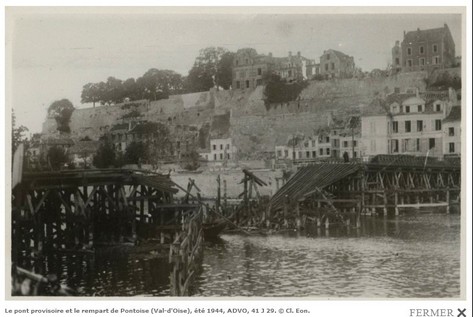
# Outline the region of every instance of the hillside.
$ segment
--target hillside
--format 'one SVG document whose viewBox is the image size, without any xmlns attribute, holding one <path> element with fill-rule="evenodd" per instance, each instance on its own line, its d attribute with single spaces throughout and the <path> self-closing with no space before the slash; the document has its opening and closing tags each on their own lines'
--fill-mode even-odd
<svg viewBox="0 0 473 317">
<path fill-rule="evenodd" d="M 445 78 L 442 74 L 447 73 L 451 76 L 460 76 L 460 68 L 439 71 L 430 75 L 424 72 L 401 73 L 390 77 L 339 79 L 320 81 L 311 81 L 295 101 L 265 105 L 264 100 L 264 87 L 260 86 L 253 90 L 221 90 L 171 96 L 167 99 L 149 102 L 147 101 L 92 108 L 77 109 L 73 112 L 70 124 L 72 137 L 88 137 L 95 140 L 108 131 L 113 124 L 135 120 L 159 121 L 168 124 L 172 127 L 190 125 L 200 128 L 211 125 L 214 116 L 230 113 L 229 127 L 222 127 L 229 130 L 241 159 L 254 159 L 261 158 L 261 152 L 273 152 L 275 144 L 284 144 L 294 133 L 312 134 L 314 130 L 326 125 L 330 116 L 343 120 L 347 115 L 360 114 L 360 105 L 369 105 L 373 98 L 399 91 L 414 90 L 425 91 L 427 84 L 435 82 L 436 78 Z M 47 135 L 56 133 L 56 121 L 49 117 L 43 125 L 43 133 Z"/>
</svg>

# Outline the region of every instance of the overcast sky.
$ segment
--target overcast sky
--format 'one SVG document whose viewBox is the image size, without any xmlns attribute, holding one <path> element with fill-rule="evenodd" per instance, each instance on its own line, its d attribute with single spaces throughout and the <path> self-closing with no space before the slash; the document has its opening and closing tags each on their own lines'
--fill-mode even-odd
<svg viewBox="0 0 473 317">
<path fill-rule="evenodd" d="M 138 78 L 150 68 L 171 69 L 186 76 L 200 49 L 209 46 L 221 46 L 233 51 L 245 47 L 254 47 L 260 54 L 272 52 L 274 56 L 286 56 L 290 50 L 295 54 L 299 50 L 304 57 L 318 60 L 323 51 L 330 48 L 339 50 L 354 57 L 356 65 L 366 71 L 376 68 L 385 68 L 391 58 L 391 48 L 396 40 L 402 40 L 403 31 L 441 27 L 447 22 L 455 42 L 457 55 L 461 55 L 461 16 L 452 14 L 341 15 L 235 14 L 230 15 L 182 14 L 175 15 L 143 14 L 54 14 L 37 13 L 33 14 L 16 14 L 12 24 L 7 25 L 7 34 L 11 35 L 6 48 L 11 48 L 12 60 L 12 76 L 6 78 L 12 85 L 11 104 L 15 111 L 19 124 L 25 125 L 33 132 L 40 132 L 49 104 L 55 100 L 65 98 L 71 100 L 76 107 L 85 107 L 79 103 L 82 86 L 89 82 L 105 81 L 109 75 L 124 80 L 131 77 Z"/>
</svg>

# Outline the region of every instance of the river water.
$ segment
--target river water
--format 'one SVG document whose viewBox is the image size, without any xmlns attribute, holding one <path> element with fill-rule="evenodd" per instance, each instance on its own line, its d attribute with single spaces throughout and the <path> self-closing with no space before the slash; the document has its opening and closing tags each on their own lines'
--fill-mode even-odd
<svg viewBox="0 0 473 317">
<path fill-rule="evenodd" d="M 441 214 L 416 214 L 394 218 L 372 217 L 363 217 L 361 229 L 352 228 L 326 229 L 309 228 L 302 232 L 291 231 L 268 236 L 227 234 L 212 242 L 206 242 L 201 273 L 192 290 L 193 296 L 213 297 L 218 296 L 307 296 L 316 297 L 401 298 L 460 297 L 460 216 Z M 92 256 L 66 255 L 48 261 L 50 270 L 57 271 L 62 281 L 77 289 L 81 296 L 169 296 L 169 266 L 166 261 L 152 256 L 133 256 L 125 251 L 104 249 Z"/>
</svg>

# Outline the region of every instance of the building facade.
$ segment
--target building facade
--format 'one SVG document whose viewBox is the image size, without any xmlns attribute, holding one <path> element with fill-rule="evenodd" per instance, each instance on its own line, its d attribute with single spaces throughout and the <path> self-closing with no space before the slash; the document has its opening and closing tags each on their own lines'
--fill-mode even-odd
<svg viewBox="0 0 473 317">
<path fill-rule="evenodd" d="M 444 136 L 443 143 L 443 150 L 445 155 L 452 156 L 459 156 L 461 153 L 461 106 L 453 106 L 450 111 L 448 115 L 443 121 Z"/>
<path fill-rule="evenodd" d="M 363 114 L 361 120 L 361 135 L 363 142 L 363 151 L 365 156 L 370 157 L 380 154 L 405 154 L 417 156 L 429 156 L 442 158 L 446 153 L 445 148 L 449 145 L 445 145 L 445 131 L 444 122 L 452 107 L 452 102 L 450 98 L 435 98 L 431 99 L 412 94 L 392 94 L 384 100 L 376 100 L 368 107 L 372 112 Z M 456 133 L 459 128 L 459 123 L 452 119 L 451 124 L 455 126 L 453 130 L 449 129 L 452 134 L 452 138 L 456 137 Z M 447 143 L 459 142 L 455 140 Z M 433 97 L 439 97 L 434 93 Z M 455 145 L 451 148 L 454 150 Z"/>
<path fill-rule="evenodd" d="M 445 23 L 444 26 L 440 28 L 421 30 L 419 28 L 415 31 L 404 32 L 404 37 L 401 46 L 401 66 L 403 72 L 420 71 L 430 71 L 438 69 L 448 68 L 454 66 L 456 61 L 455 56 L 455 43 L 448 27 Z M 393 54 L 393 59 L 395 58 Z"/>
<path fill-rule="evenodd" d="M 320 74 L 328 78 L 352 78 L 355 72 L 355 67 L 354 58 L 336 50 L 330 49 L 323 52 L 325 53 L 320 57 Z"/>
<path fill-rule="evenodd" d="M 263 80 L 267 73 L 270 72 L 272 64 L 272 58 L 271 54 L 267 56 L 258 54 L 256 50 L 251 48 L 244 48 L 237 51 L 233 61 L 232 78 L 232 89 L 253 89 L 263 84 Z"/>
</svg>

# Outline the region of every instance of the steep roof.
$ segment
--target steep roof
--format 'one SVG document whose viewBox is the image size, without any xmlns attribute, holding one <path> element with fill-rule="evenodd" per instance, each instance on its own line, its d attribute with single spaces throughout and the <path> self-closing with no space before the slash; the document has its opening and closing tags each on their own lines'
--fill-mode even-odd
<svg viewBox="0 0 473 317">
<path fill-rule="evenodd" d="M 404 39 L 403 41 L 408 43 L 412 42 L 416 42 L 420 40 L 429 42 L 438 41 L 444 38 L 444 36 L 445 36 L 450 33 L 450 32 L 447 26 L 445 25 L 444 27 L 424 30 L 420 30 L 420 29 L 414 31 L 410 31 L 405 34 Z"/>
<path fill-rule="evenodd" d="M 69 149 L 69 153 L 74 154 L 80 154 L 89 153 L 87 154 L 95 153 L 98 149 L 100 145 L 100 141 L 80 141 L 76 143 Z"/>
<path fill-rule="evenodd" d="M 461 113 L 462 111 L 461 106 L 453 106 L 451 109 L 450 113 L 448 115 L 444 120 L 444 122 L 448 122 L 461 121 Z"/>
<path fill-rule="evenodd" d="M 328 49 L 327 52 L 326 50 L 322 56 L 326 54 L 331 52 L 335 55 L 341 60 L 352 60 L 352 57 L 340 51 L 339 51 L 332 49 Z"/>
<path fill-rule="evenodd" d="M 73 145 L 74 143 L 74 142 L 71 138 L 65 137 L 67 138 L 49 138 L 44 141 L 45 144 L 54 146 L 55 145 Z"/>
</svg>

